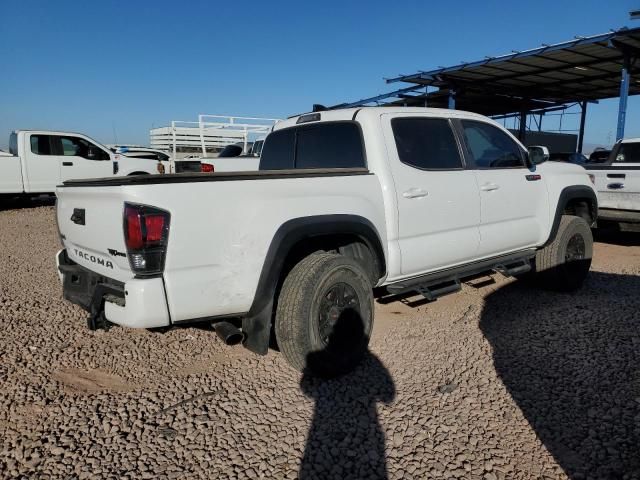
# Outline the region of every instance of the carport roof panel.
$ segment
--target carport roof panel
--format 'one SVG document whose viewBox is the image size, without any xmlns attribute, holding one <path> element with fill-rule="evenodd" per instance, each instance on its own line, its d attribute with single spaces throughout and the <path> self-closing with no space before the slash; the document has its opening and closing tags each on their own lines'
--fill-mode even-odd
<svg viewBox="0 0 640 480">
<path fill-rule="evenodd" d="M 625 28 L 604 34 L 579 38 L 566 42 L 496 57 L 488 57 L 484 60 L 435 69 L 387 79 L 387 83 L 400 82 L 439 87 L 439 92 L 424 93 L 402 98 L 394 103 L 413 105 L 424 103 L 425 97 L 430 105 L 439 104 L 438 99 L 451 90 L 457 91 L 456 107 L 462 108 L 466 97 L 473 97 L 473 103 L 480 101 L 483 95 L 493 97 L 497 94 L 534 101 L 552 102 L 556 104 L 588 100 L 598 100 L 617 96 L 621 79 L 621 73 L 625 60 L 625 51 L 631 58 L 640 57 L 640 28 Z M 629 94 L 640 94 L 640 83 L 631 81 Z M 640 72 L 640 66 L 633 60 L 630 66 L 630 73 Z M 495 114 L 504 113 L 504 106 L 498 102 Z"/>
</svg>

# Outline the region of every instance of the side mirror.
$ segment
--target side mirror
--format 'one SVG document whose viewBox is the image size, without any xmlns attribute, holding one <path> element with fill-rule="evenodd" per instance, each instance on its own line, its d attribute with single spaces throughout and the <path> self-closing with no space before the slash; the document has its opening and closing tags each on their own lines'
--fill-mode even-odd
<svg viewBox="0 0 640 480">
<path fill-rule="evenodd" d="M 547 147 L 541 146 L 531 146 L 527 148 L 530 161 L 533 165 L 537 165 L 549 160 L 549 151 Z"/>
</svg>

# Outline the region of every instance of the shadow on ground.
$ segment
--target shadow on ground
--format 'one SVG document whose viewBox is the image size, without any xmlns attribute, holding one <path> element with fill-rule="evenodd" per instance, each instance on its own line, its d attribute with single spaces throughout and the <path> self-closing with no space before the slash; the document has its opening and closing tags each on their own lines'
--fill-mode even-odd
<svg viewBox="0 0 640 480">
<path fill-rule="evenodd" d="M 516 281 L 486 297 L 480 324 L 483 333 L 492 346 L 495 368 L 505 386 L 542 442 L 571 479 L 604 479 L 640 478 L 640 277 L 592 272 L 583 288 L 574 294 L 560 294 L 538 290 L 533 296 L 528 286 Z"/>
<path fill-rule="evenodd" d="M 640 246 L 640 224 L 634 225 L 628 225 L 620 226 L 616 224 L 605 224 L 596 229 L 593 229 L 594 240 L 598 242 L 622 246 Z"/>
<path fill-rule="evenodd" d="M 56 197 L 52 195 L 43 195 L 31 198 L 29 197 L 0 197 L 0 211 L 15 210 L 40 207 L 45 206 L 54 206 L 56 201 Z"/>
<path fill-rule="evenodd" d="M 367 351 L 363 360 L 352 372 L 334 379 L 322 379 L 305 370 L 301 382 L 301 390 L 315 402 L 313 416 L 299 473 L 299 480 L 336 478 L 343 479 L 387 479 L 388 475 L 385 454 L 385 438 L 378 419 L 376 406 L 377 402 L 390 403 L 395 397 L 395 387 L 391 376 L 383 364 L 375 355 Z M 329 345 L 323 351 L 311 353 L 307 358 L 307 365 L 313 366 L 326 360 L 327 351 L 331 355 L 333 333 L 329 340 Z M 349 323 L 355 322 L 356 330 L 363 330 L 359 318 L 349 318 Z M 340 329 L 340 318 L 333 332 Z"/>
</svg>

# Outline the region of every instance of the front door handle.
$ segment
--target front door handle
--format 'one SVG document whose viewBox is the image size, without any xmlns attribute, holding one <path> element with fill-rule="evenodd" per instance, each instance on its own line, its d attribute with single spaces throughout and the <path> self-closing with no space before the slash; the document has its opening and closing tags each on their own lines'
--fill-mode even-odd
<svg viewBox="0 0 640 480">
<path fill-rule="evenodd" d="M 63 164 L 61 165 L 66 166 L 73 166 L 73 162 L 66 161 L 61 163 Z"/>
<path fill-rule="evenodd" d="M 412 188 L 402 193 L 404 198 L 411 199 L 416 198 L 420 198 L 424 197 L 428 195 L 428 192 L 422 189 L 418 188 Z"/>
<path fill-rule="evenodd" d="M 496 190 L 500 188 L 500 186 L 494 183 L 487 183 L 483 185 L 479 188 L 483 191 L 492 191 Z"/>
</svg>

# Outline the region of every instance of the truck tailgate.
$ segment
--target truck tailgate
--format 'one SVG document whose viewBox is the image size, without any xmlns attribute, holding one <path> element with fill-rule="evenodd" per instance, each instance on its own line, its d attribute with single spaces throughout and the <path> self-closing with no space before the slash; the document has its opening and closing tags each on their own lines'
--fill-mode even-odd
<svg viewBox="0 0 640 480">
<path fill-rule="evenodd" d="M 123 282 L 134 277 L 127 258 L 123 227 L 123 218 L 124 200 L 121 187 L 109 187 L 81 188 L 63 187 L 57 188 L 57 221 L 63 244 L 71 260 L 97 273 Z"/>
</svg>

